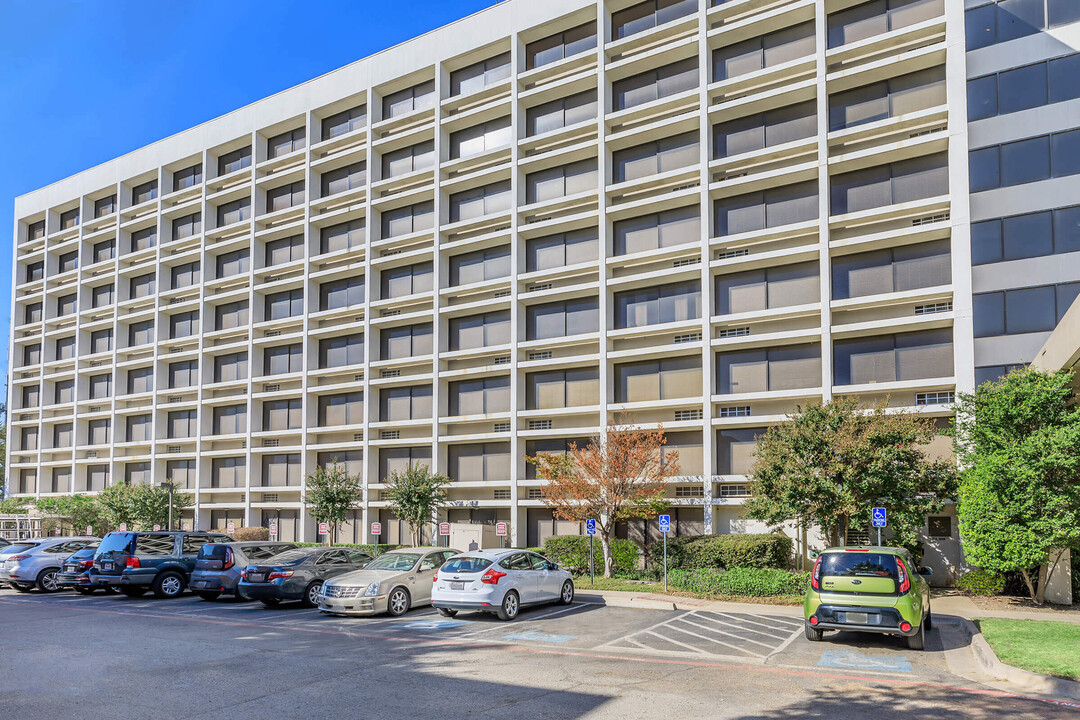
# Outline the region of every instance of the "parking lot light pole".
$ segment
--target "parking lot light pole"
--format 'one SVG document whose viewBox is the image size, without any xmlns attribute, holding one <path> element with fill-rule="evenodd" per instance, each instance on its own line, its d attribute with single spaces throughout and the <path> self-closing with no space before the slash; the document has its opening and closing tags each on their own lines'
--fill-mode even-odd
<svg viewBox="0 0 1080 720">
<path fill-rule="evenodd" d="M 168 514 L 168 520 L 167 529 L 171 531 L 173 528 L 173 507 L 175 484 L 171 481 L 161 482 L 161 486 L 167 488 L 169 493 Z"/>
</svg>

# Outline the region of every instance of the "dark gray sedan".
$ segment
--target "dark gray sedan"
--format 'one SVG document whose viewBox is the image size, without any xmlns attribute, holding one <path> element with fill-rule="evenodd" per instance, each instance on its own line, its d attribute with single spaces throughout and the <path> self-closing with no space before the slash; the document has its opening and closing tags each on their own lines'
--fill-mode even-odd
<svg viewBox="0 0 1080 720">
<path fill-rule="evenodd" d="M 237 590 L 243 597 L 259 600 L 268 606 L 275 606 L 283 601 L 298 600 L 308 607 L 317 607 L 323 582 L 332 577 L 364 567 L 372 558 L 366 553 L 350 548 L 328 547 L 309 547 L 290 550 L 270 558 L 262 563 L 248 566 L 242 574 Z"/>
</svg>

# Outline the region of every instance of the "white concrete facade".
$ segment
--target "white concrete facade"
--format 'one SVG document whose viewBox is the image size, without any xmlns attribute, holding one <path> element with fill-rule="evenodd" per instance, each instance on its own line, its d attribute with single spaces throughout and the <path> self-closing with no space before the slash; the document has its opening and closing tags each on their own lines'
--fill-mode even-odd
<svg viewBox="0 0 1080 720">
<path fill-rule="evenodd" d="M 954 393 L 974 386 L 966 105 L 963 7 L 944 0 L 920 0 L 867 22 L 852 0 L 596 2 L 507 0 L 487 10 L 17 199 L 11 349 L 8 492 L 26 495 L 97 491 L 109 483 L 178 481 L 195 496 L 199 528 L 279 523 L 283 539 L 315 540 L 316 527 L 301 507 L 305 478 L 318 464 L 336 456 L 364 475 L 366 495 L 344 539 L 371 542 L 370 522 L 383 520 L 383 542 L 398 538 L 380 494 L 386 472 L 409 462 L 429 462 L 452 478 L 452 522 L 507 522 L 518 546 L 577 529 L 549 518 L 523 456 L 589 435 L 624 411 L 642 425 L 664 424 L 685 473 L 669 489 L 679 532 L 741 532 L 759 528 L 739 517 L 754 434 L 804 403 L 848 393 L 945 418 Z"/>
</svg>

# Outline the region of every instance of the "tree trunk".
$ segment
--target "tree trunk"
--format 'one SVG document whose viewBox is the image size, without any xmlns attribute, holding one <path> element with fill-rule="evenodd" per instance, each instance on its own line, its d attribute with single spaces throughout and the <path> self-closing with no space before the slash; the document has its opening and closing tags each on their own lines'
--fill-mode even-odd
<svg viewBox="0 0 1080 720">
<path fill-rule="evenodd" d="M 613 576 L 613 562 L 611 554 L 609 531 L 605 531 L 602 527 L 599 532 L 602 553 L 603 565 L 603 577 L 610 578 Z"/>
<path fill-rule="evenodd" d="M 1036 593 L 1031 581 L 1028 571 L 1024 570 L 1021 573 L 1029 593 L 1029 597 L 1032 599 L 1036 599 Z"/>
</svg>

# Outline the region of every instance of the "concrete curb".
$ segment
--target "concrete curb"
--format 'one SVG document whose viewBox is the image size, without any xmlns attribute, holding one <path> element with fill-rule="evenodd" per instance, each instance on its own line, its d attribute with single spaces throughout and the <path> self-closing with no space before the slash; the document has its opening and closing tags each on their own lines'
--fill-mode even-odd
<svg viewBox="0 0 1080 720">
<path fill-rule="evenodd" d="M 1080 682 L 1051 677 L 1028 671 L 1002 663 L 972 620 L 963 617 L 962 624 L 964 632 L 968 637 L 974 658 L 982 671 L 990 676 L 1021 688 L 1027 691 L 1056 696 L 1062 696 L 1080 700 Z"/>
<path fill-rule="evenodd" d="M 641 609 L 672 610 L 705 610 L 717 612 L 737 612 L 802 618 L 802 607 L 756 603 L 727 602 L 667 595 L 656 593 L 637 593 L 625 591 L 612 591 L 584 590 L 579 592 L 577 597 L 584 602 L 599 602 L 612 607 L 631 607 Z"/>
</svg>

